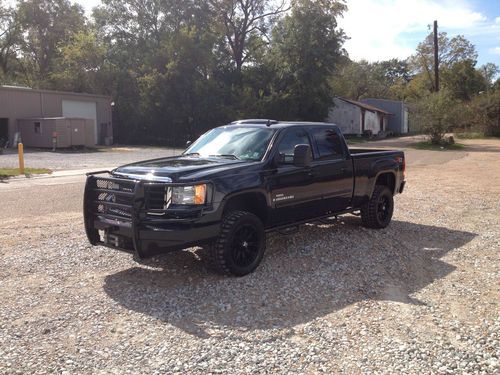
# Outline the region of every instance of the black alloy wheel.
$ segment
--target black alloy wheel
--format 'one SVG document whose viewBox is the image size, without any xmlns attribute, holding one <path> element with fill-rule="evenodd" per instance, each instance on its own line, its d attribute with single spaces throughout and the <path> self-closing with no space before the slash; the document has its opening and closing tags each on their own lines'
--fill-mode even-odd
<svg viewBox="0 0 500 375">
<path fill-rule="evenodd" d="M 370 200 L 363 205 L 361 212 L 362 221 L 364 226 L 370 228 L 379 229 L 386 228 L 390 223 L 392 219 L 394 208 L 394 201 L 392 192 L 386 185 L 376 185 Z"/>
<path fill-rule="evenodd" d="M 219 237 L 211 247 L 211 259 L 214 266 L 218 272 L 225 274 L 237 276 L 244 276 L 254 271 L 260 263 L 263 257 L 265 250 L 266 238 L 264 228 L 261 220 L 254 214 L 244 211 L 232 211 L 224 216 L 221 226 L 221 232 Z"/>
</svg>

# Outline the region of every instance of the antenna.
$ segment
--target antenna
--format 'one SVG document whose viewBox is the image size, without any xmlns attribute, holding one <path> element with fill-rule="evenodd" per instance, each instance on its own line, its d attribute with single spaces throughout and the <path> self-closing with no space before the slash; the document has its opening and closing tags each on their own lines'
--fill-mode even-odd
<svg viewBox="0 0 500 375">
<path fill-rule="evenodd" d="M 266 125 L 268 127 L 270 127 L 272 123 L 273 122 L 269 119 L 268 118 Z"/>
</svg>

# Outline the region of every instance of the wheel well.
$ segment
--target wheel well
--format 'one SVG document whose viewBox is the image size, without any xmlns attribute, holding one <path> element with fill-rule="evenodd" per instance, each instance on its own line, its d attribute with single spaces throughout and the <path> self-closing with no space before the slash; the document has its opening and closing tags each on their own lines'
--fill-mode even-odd
<svg viewBox="0 0 500 375">
<path fill-rule="evenodd" d="M 378 176 L 375 184 L 378 185 L 383 185 L 388 187 L 392 192 L 394 195 L 395 189 L 395 177 L 393 173 L 384 173 Z"/>
<path fill-rule="evenodd" d="M 224 207 L 224 214 L 229 212 L 238 210 L 245 211 L 252 213 L 261 219 L 261 221 L 265 224 L 268 218 L 268 213 L 266 199 L 264 195 L 260 193 L 246 193 L 230 198 Z"/>
</svg>

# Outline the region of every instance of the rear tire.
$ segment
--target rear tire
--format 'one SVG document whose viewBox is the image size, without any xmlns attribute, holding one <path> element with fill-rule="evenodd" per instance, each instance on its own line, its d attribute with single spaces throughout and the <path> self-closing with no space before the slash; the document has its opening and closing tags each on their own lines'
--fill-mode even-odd
<svg viewBox="0 0 500 375">
<path fill-rule="evenodd" d="M 220 273 L 228 275 L 243 276 L 253 272 L 261 262 L 265 251 L 266 239 L 264 228 L 260 219 L 254 214 L 244 211 L 234 211 L 225 215 L 222 221 L 220 235 L 210 249 L 210 255 L 213 266 Z"/>
<path fill-rule="evenodd" d="M 379 229 L 386 228 L 390 223 L 392 219 L 394 207 L 394 201 L 392 192 L 386 185 L 376 185 L 371 198 L 367 203 L 365 203 L 361 210 L 361 216 L 363 225 L 368 228 Z"/>
</svg>

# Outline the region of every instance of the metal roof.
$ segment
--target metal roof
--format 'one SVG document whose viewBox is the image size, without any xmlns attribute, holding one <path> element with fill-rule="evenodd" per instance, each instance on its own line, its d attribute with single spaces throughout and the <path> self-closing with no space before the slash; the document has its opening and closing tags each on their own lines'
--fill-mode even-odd
<svg viewBox="0 0 500 375">
<path fill-rule="evenodd" d="M 105 95 L 94 94 L 84 93 L 71 92 L 67 91 L 60 91 L 41 89 L 34 89 L 29 87 L 23 86 L 4 85 L 0 85 L 0 91 L 4 90 L 5 91 L 19 91 L 24 92 L 39 93 L 54 94 L 68 96 L 92 97 L 110 99 L 111 101 L 111 96 Z"/>
<path fill-rule="evenodd" d="M 357 101 L 352 100 L 340 97 L 338 97 L 338 99 L 357 106 L 366 110 L 372 111 L 373 112 L 377 112 L 388 115 L 393 115 L 393 113 L 389 112 L 371 105 Z"/>
</svg>

